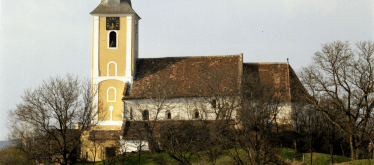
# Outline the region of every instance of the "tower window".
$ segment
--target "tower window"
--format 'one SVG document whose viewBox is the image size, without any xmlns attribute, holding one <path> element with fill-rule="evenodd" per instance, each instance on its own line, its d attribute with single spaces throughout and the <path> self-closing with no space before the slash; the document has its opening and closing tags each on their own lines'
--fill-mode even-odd
<svg viewBox="0 0 374 165">
<path fill-rule="evenodd" d="M 113 87 L 109 87 L 107 90 L 107 102 L 116 102 L 116 89 Z"/>
<path fill-rule="evenodd" d="M 115 31 L 111 31 L 109 34 L 109 42 L 108 45 L 109 43 L 109 48 L 117 48 L 117 33 Z"/>
<path fill-rule="evenodd" d="M 117 76 L 117 64 L 113 61 L 112 61 L 108 63 L 107 66 L 107 76 Z"/>
<path fill-rule="evenodd" d="M 148 110 L 144 110 L 142 116 L 144 121 L 145 120 L 149 120 L 149 111 Z"/>
</svg>

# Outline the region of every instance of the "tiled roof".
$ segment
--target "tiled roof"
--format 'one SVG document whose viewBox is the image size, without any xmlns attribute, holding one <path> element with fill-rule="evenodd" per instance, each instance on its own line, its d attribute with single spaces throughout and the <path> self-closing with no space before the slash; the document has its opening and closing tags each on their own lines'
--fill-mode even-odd
<svg viewBox="0 0 374 165">
<path fill-rule="evenodd" d="M 221 95 L 237 95 L 240 88 L 242 65 L 242 54 L 238 55 L 218 56 L 188 57 L 174 57 L 145 59 L 138 59 L 136 65 L 137 73 L 129 91 L 129 95 L 124 97 L 124 99 L 137 99 L 153 97 L 159 97 L 165 94 L 170 98 L 181 97 L 188 97 L 211 96 L 218 92 Z"/>
<path fill-rule="evenodd" d="M 286 101 L 297 102 L 303 100 L 301 99 L 307 97 L 311 98 L 311 97 L 302 84 L 293 70 L 291 66 L 287 63 L 243 63 L 243 71 L 244 81 L 246 81 L 245 76 L 248 76 L 257 79 L 257 81 L 262 83 L 262 85 L 265 85 L 274 89 L 280 94 L 281 100 Z M 247 82 L 243 82 L 243 86 L 245 86 Z"/>
<path fill-rule="evenodd" d="M 290 84 L 291 102 L 303 102 L 307 101 L 305 99 L 311 100 L 315 100 L 315 98 L 311 96 L 302 84 L 300 80 L 299 79 L 296 74 L 290 66 L 289 70 Z"/>
<path fill-rule="evenodd" d="M 130 0 L 102 0 L 102 2 L 89 14 L 135 14 L 137 15 L 135 11 L 132 9 L 131 2 Z"/>
<path fill-rule="evenodd" d="M 119 140 L 120 136 L 122 133 L 122 131 L 120 130 L 93 130 L 89 132 L 89 136 L 88 139 L 91 140 Z"/>
<path fill-rule="evenodd" d="M 250 81 L 255 81 L 263 85 L 274 89 L 283 101 L 296 101 L 305 96 L 310 97 L 310 96 L 301 83 L 291 67 L 288 63 L 243 63 L 242 58 L 242 54 L 238 55 L 220 56 L 190 57 L 172 57 L 160 58 L 138 59 L 136 65 L 137 73 L 135 77 L 135 81 L 131 84 L 131 88 L 125 87 L 123 100 L 135 99 L 154 98 L 160 97 L 164 95 L 168 98 L 185 97 L 218 96 L 223 96 L 238 95 L 242 92 L 246 92 L 245 88 L 247 87 Z"/>
<path fill-rule="evenodd" d="M 251 88 L 259 88 L 261 87 L 256 85 L 260 84 L 262 89 L 269 88 L 266 90 L 272 90 L 279 95 L 281 100 L 285 100 L 289 101 L 291 97 L 290 98 L 289 85 L 289 74 L 288 76 L 289 69 L 289 65 L 286 63 L 243 63 L 243 86 L 244 88 L 251 85 L 251 83 L 258 83 Z M 244 91 L 250 92 L 251 89 Z M 258 94 L 260 93 L 255 93 Z"/>
</svg>

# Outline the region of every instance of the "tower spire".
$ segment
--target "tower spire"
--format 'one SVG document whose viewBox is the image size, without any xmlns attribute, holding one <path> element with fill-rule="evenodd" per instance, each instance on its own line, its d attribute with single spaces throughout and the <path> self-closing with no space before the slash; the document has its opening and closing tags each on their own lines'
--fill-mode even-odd
<svg viewBox="0 0 374 165">
<path fill-rule="evenodd" d="M 131 4 L 131 0 L 101 0 L 101 3 L 116 4 L 122 3 L 126 3 L 130 5 L 131 7 L 132 5 Z"/>
<path fill-rule="evenodd" d="M 101 2 L 90 14 L 94 15 L 101 14 L 135 14 L 140 18 L 133 9 L 132 6 L 131 0 L 101 0 Z"/>
</svg>

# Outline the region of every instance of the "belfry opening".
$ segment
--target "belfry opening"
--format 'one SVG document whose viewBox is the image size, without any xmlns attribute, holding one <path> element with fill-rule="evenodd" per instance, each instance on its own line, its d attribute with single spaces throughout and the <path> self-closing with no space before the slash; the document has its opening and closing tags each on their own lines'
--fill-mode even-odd
<svg viewBox="0 0 374 165">
<path fill-rule="evenodd" d="M 110 48 L 114 48 L 117 47 L 117 42 L 116 44 L 117 38 L 117 33 L 115 31 L 111 31 L 109 34 L 109 46 Z"/>
</svg>

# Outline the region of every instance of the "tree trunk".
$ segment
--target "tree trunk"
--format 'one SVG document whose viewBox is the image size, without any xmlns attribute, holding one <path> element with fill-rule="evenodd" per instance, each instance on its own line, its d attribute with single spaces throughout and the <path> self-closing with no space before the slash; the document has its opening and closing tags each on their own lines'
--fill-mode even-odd
<svg viewBox="0 0 374 165">
<path fill-rule="evenodd" d="M 334 145 L 330 144 L 330 158 L 331 156 L 330 160 L 331 158 L 330 164 L 332 165 L 334 161 L 333 158 L 333 146 Z"/>
<path fill-rule="evenodd" d="M 355 155 L 356 153 L 355 157 L 356 155 L 356 160 L 359 160 L 359 152 L 360 154 L 359 148 L 356 148 L 356 152 Z"/>
<path fill-rule="evenodd" d="M 140 159 L 141 161 L 141 154 L 140 156 L 141 152 L 142 151 L 137 151 L 139 152 L 138 155 L 139 165 L 141 165 Z"/>
<path fill-rule="evenodd" d="M 355 150 L 354 146 L 353 135 L 350 135 L 350 141 L 351 155 L 351 159 L 352 161 L 355 160 Z"/>
<path fill-rule="evenodd" d="M 313 159 L 312 146 L 312 137 L 313 136 L 309 135 L 310 136 L 309 140 L 310 152 L 310 164 L 312 165 Z"/>
<path fill-rule="evenodd" d="M 258 165 L 259 160 L 258 157 L 259 156 L 258 151 L 254 151 L 254 155 L 255 153 L 254 158 L 255 160 L 254 161 L 255 165 Z"/>
</svg>

